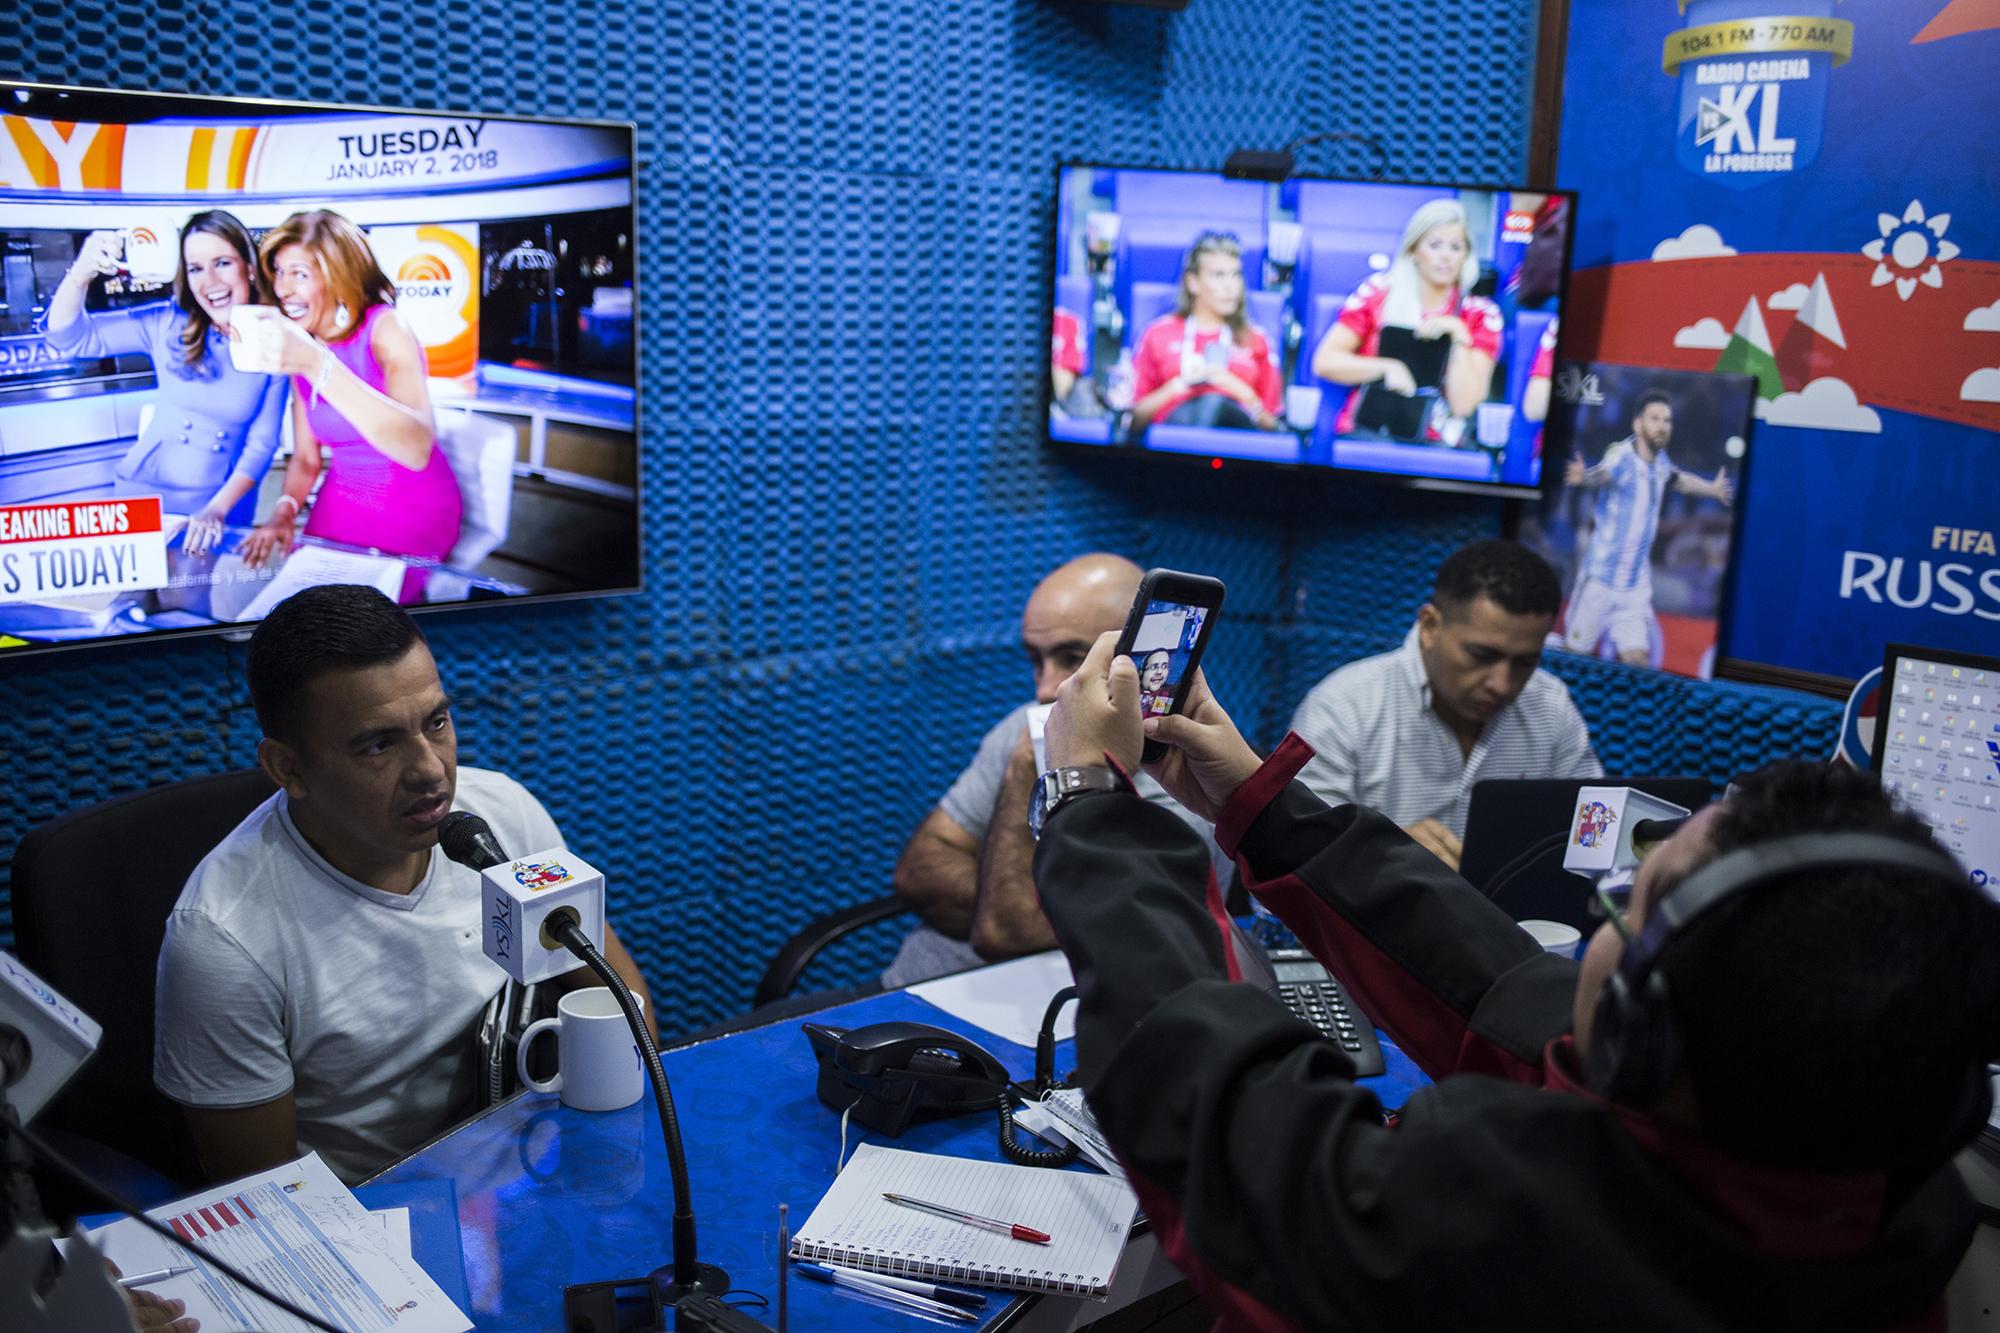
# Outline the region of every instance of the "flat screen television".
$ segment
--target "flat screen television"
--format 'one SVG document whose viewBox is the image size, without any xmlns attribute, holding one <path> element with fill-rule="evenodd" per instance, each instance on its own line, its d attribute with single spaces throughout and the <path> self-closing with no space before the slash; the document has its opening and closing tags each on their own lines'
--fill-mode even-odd
<svg viewBox="0 0 2000 1333">
<path fill-rule="evenodd" d="M 72 645 L 245 627 L 298 587 L 330 582 L 373 584 L 415 609 L 632 591 L 640 586 L 634 135 L 631 124 L 308 105 L 0 84 L 0 658 Z"/>
<path fill-rule="evenodd" d="M 1046 405 L 1051 443 L 1218 465 L 1228 461 L 1330 471 L 1415 487 L 1519 495 L 1537 494 L 1543 474 L 1541 446 L 1569 267 L 1573 194 L 1516 188 L 1295 178 L 1279 182 L 1232 179 L 1210 173 L 1066 164 L 1058 168 Z"/>
</svg>

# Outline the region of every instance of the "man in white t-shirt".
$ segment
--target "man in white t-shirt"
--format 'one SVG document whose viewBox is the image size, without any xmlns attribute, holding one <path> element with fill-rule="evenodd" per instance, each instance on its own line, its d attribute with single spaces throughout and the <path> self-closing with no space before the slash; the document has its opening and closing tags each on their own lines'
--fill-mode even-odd
<svg viewBox="0 0 2000 1333">
<path fill-rule="evenodd" d="M 536 798 L 504 774 L 457 766 L 453 715 L 426 641 L 406 612 L 371 588 L 308 588 L 280 605 L 252 636 L 248 687 L 263 729 L 258 762 L 280 788 L 197 866 L 170 917 L 158 971 L 155 1083 L 184 1108 L 205 1167 L 218 1180 L 251 1173 L 315 1149 L 344 1180 L 359 1181 L 407 1154 L 471 1110 L 475 1086 L 474 1024 L 506 975 L 481 952 L 478 874 L 447 859 L 437 847 L 439 822 L 454 808 L 484 816 L 503 848 L 520 855 L 561 846 L 560 832 Z M 607 925 L 604 954 L 635 994 L 647 994 L 636 964 Z M 596 983 L 580 968 L 553 983 L 559 988 Z"/>
<path fill-rule="evenodd" d="M 909 933 L 881 979 L 892 988 L 1056 946 L 1037 901 L 1030 871 L 1035 844 L 1027 826 L 1028 801 L 1038 776 L 1027 719 L 1029 703 L 1010 710 L 986 735 L 974 757 L 912 836 L 894 872 L 895 891 L 924 921 Z M 1094 553 L 1066 562 L 1038 583 L 1023 612 L 1021 640 L 1033 670 L 1036 702 L 1050 704 L 1101 633 L 1122 628 L 1143 574 L 1136 564 L 1114 554 Z M 1206 838 L 1221 883 L 1231 872 L 1206 823 L 1175 804 L 1149 775 L 1136 775 L 1139 793 L 1177 812 Z"/>
</svg>

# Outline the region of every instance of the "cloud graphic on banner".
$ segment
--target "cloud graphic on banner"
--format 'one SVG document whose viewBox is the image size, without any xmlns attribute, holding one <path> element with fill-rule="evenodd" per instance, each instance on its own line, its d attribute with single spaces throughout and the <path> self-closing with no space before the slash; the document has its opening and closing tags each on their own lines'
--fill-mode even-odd
<svg viewBox="0 0 2000 1333">
<path fill-rule="evenodd" d="M 1798 310 L 1804 305 L 1810 293 L 1810 289 L 1804 284 L 1795 282 L 1784 289 L 1769 296 L 1766 303 L 1771 310 Z"/>
<path fill-rule="evenodd" d="M 1720 321 L 1712 317 L 1703 317 L 1694 324 L 1679 329 L 1674 336 L 1673 345 L 1677 347 L 1719 350 L 1729 346 L 1730 333 Z"/>
<path fill-rule="evenodd" d="M 1973 309 L 1966 315 L 1963 325 L 1965 331 L 2000 332 L 2000 299 L 1990 305 Z"/>
<path fill-rule="evenodd" d="M 1732 256 L 1738 253 L 1736 249 L 1724 243 L 1720 233 L 1714 228 L 1705 224 L 1694 224 L 1685 229 L 1678 237 L 1666 239 L 1656 245 L 1650 257 L 1655 261 L 1661 261 Z"/>
<path fill-rule="evenodd" d="M 1882 430 L 1881 418 L 1876 411 L 1860 403 L 1851 387 L 1842 380 L 1832 376 L 1813 379 L 1797 392 L 1787 392 L 1757 406 L 1757 415 L 1769 424 L 1879 434 Z"/>
<path fill-rule="evenodd" d="M 2000 368 L 1981 368 L 1967 377 L 1961 388 L 1960 397 L 1967 401 L 2000 403 Z"/>
<path fill-rule="evenodd" d="M 1942 288 L 1943 280 L 1940 266 L 1959 255 L 1960 247 L 1944 238 L 1952 216 L 1948 212 L 1927 216 L 1920 201 L 1912 200 L 1899 218 L 1886 212 L 1878 214 L 1879 237 L 1864 244 L 1860 252 L 1877 263 L 1870 280 L 1874 287 L 1894 282 L 1900 299 L 1908 301 L 1919 283 L 1934 288 Z"/>
</svg>

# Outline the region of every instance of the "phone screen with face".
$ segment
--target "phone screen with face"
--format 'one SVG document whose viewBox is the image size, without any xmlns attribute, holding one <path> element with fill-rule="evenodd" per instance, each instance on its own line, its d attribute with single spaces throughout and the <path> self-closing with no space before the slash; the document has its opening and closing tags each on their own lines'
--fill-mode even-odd
<svg viewBox="0 0 2000 1333">
<path fill-rule="evenodd" d="M 1217 579 L 1156 568 L 1146 574 L 1120 640 L 1119 651 L 1130 657 L 1139 675 L 1141 716 L 1159 717 L 1179 712 L 1207 642 L 1223 598 L 1224 585 Z M 1164 756 L 1167 746 L 1148 740 L 1143 754 L 1150 763 Z"/>
</svg>

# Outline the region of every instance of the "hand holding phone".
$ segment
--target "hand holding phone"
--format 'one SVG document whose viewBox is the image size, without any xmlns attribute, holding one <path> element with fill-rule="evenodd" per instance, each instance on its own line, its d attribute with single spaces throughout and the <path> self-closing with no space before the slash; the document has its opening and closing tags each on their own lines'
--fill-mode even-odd
<svg viewBox="0 0 2000 1333">
<path fill-rule="evenodd" d="M 1149 762 L 1148 771 L 1175 801 L 1187 810 L 1213 823 L 1241 784 L 1259 769 L 1263 760 L 1249 745 L 1207 686 L 1204 675 L 1197 671 L 1185 688 L 1179 712 L 1152 723 L 1164 743 L 1165 756 Z"/>
<path fill-rule="evenodd" d="M 1131 658 L 1139 676 L 1141 717 L 1167 717 L 1180 712 L 1227 590 L 1220 580 L 1157 567 L 1145 574 L 1117 645 L 1117 653 Z M 1144 747 L 1144 762 L 1156 762 L 1168 753 L 1164 743 L 1148 740 Z"/>
</svg>

